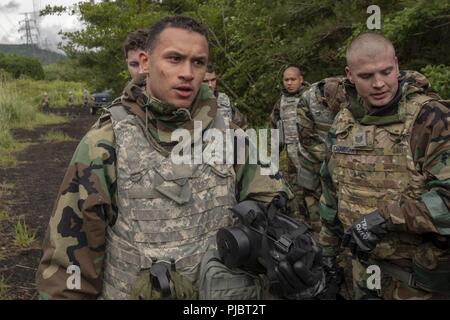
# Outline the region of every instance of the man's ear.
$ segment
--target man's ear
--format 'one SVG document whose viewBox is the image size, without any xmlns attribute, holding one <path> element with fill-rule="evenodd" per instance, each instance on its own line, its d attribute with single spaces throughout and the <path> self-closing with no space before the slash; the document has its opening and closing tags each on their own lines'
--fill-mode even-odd
<svg viewBox="0 0 450 320">
<path fill-rule="evenodd" d="M 354 83 L 352 73 L 350 70 L 351 69 L 347 66 L 346 65 L 345 70 L 346 76 L 348 80 L 352 83 Z"/>
<path fill-rule="evenodd" d="M 150 67 L 150 58 L 149 53 L 145 51 L 141 51 L 139 54 L 138 59 L 139 57 L 139 73 L 141 74 L 145 74 L 149 73 Z"/>
<path fill-rule="evenodd" d="M 401 73 L 400 72 L 399 68 L 399 64 L 397 56 L 395 56 L 394 59 L 395 61 L 397 74 Z"/>
</svg>

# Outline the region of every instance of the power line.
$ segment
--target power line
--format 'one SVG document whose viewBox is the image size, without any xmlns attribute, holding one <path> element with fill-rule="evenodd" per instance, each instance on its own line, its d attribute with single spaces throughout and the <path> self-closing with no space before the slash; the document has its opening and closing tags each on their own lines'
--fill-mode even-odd
<svg viewBox="0 0 450 320">
<path fill-rule="evenodd" d="M 26 44 L 29 45 L 38 44 L 40 36 L 39 29 L 37 26 L 36 21 L 35 19 L 30 19 L 28 16 L 29 13 L 23 13 L 25 16 L 24 20 L 19 21 L 20 25 L 21 25 L 19 29 L 17 30 L 20 32 L 24 32 L 25 36 L 21 36 L 21 39 L 25 38 L 26 40 Z M 35 42 L 33 42 L 33 37 L 35 40 Z M 32 15 L 35 12 L 31 12 Z"/>
</svg>

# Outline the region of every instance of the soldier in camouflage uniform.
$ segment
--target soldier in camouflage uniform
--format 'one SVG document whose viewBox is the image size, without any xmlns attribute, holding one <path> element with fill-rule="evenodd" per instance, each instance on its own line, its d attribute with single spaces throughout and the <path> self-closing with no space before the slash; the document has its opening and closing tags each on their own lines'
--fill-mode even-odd
<svg viewBox="0 0 450 320">
<path fill-rule="evenodd" d="M 210 163 L 177 165 L 171 161 L 170 153 L 175 144 L 171 138 L 174 130 L 182 128 L 192 133 L 195 121 L 201 121 L 201 131 L 208 128 L 225 129 L 225 122 L 218 109 L 216 99 L 202 83 L 208 60 L 208 46 L 206 30 L 193 19 L 184 17 L 166 17 L 150 27 L 146 52 L 140 59 L 140 72 L 148 74 L 145 90 L 133 80 L 126 88 L 120 102 L 110 107 L 109 112 L 101 117 L 79 143 L 63 181 L 43 244 L 43 255 L 36 275 L 37 285 L 41 298 L 103 299 L 126 299 L 135 298 L 158 299 L 164 294 L 150 282 L 149 270 L 158 265 L 170 265 L 170 298 L 196 299 L 204 281 L 211 283 L 211 279 L 204 280 L 201 270 L 206 269 L 206 276 L 212 269 L 203 266 L 204 259 L 215 250 L 215 236 L 217 229 L 234 223 L 228 208 L 245 199 L 268 203 L 279 194 L 291 199 L 293 195 L 279 175 L 265 176 L 260 174 L 261 166 L 247 163 L 236 165 Z M 236 282 L 240 287 L 227 289 L 228 283 L 221 283 L 224 287 L 215 298 L 261 298 L 256 285 L 241 273 L 244 281 Z M 81 269 L 81 288 L 68 288 L 66 284 L 69 276 L 66 272 L 73 264 Z M 305 286 L 303 279 L 311 267 L 303 264 L 299 270 L 300 274 L 294 273 L 294 282 L 301 283 L 313 294 L 320 281 Z M 318 251 L 306 252 L 313 257 Z M 230 127 L 238 128 L 231 122 Z"/>
<path fill-rule="evenodd" d="M 228 124 L 231 121 L 239 127 L 245 130 L 248 126 L 247 121 L 247 117 L 239 111 L 239 109 L 234 105 L 229 97 L 226 93 L 222 92 L 218 92 L 217 87 L 217 76 L 213 67 L 212 64 L 208 64 L 207 69 L 203 83 L 206 84 L 213 93 L 217 100 L 219 110 Z"/>
<path fill-rule="evenodd" d="M 89 90 L 85 89 L 83 91 L 82 99 L 83 103 L 83 107 L 87 108 L 89 105 L 90 96 L 88 91 Z"/>
<path fill-rule="evenodd" d="M 320 229 L 319 212 L 319 199 L 321 194 L 321 190 L 319 174 L 320 168 L 324 159 L 325 149 L 325 139 L 335 117 L 339 110 L 347 105 L 350 97 L 346 95 L 346 87 L 350 88 L 355 87 L 344 77 L 340 76 L 326 78 L 311 85 L 301 96 L 297 110 L 297 116 L 300 141 L 300 150 L 299 154 L 300 168 L 300 174 L 299 185 L 306 190 L 309 190 L 310 197 L 305 200 L 312 200 L 307 207 L 313 224 Z M 399 74 L 399 82 L 403 83 L 407 82 L 421 88 L 430 96 L 441 99 L 432 89 L 429 82 L 424 75 L 416 71 L 408 70 L 402 70 Z"/>
<path fill-rule="evenodd" d="M 354 91 L 354 85 L 344 77 L 340 76 L 326 78 L 313 84 L 302 95 L 297 110 L 298 122 L 300 141 L 300 152 L 299 157 L 301 165 L 301 178 L 299 182 L 300 186 L 310 191 L 315 199 L 319 199 L 321 195 L 321 190 L 319 173 L 325 154 L 325 139 L 337 113 L 348 104 L 352 96 L 349 97 L 346 93 L 346 87 L 350 92 Z M 399 83 L 409 83 L 420 88 L 430 96 L 441 99 L 432 89 L 429 82 L 424 75 L 416 71 L 408 70 L 402 70 L 399 74 Z M 319 205 L 318 201 L 316 206 L 309 206 L 311 216 L 318 216 Z M 348 270 L 350 260 L 346 257 L 338 263 L 343 266 Z M 313 220 L 316 226 L 320 226 L 320 221 Z M 342 293 L 348 296 L 348 291 Z"/>
<path fill-rule="evenodd" d="M 346 85 L 347 102 L 337 114 L 327 136 L 325 161 L 321 169 L 322 191 L 320 202 L 320 213 L 323 224 L 320 235 L 320 242 L 323 246 L 325 259 L 332 268 L 336 258 L 343 248 L 349 248 L 353 256 L 352 267 L 354 295 L 356 299 L 376 298 L 391 299 L 418 299 L 449 298 L 450 288 L 450 192 L 450 166 L 449 111 L 448 104 L 438 101 L 435 95 L 427 95 L 423 87 L 399 79 L 398 63 L 392 43 L 383 36 L 375 33 L 365 33 L 355 38 L 348 47 L 346 55 L 347 60 L 346 75 L 351 85 Z M 370 264 L 379 267 L 381 272 L 371 277 L 367 269 Z"/>
<path fill-rule="evenodd" d="M 49 111 L 49 97 L 47 92 L 44 92 L 43 97 L 41 101 L 41 111 L 45 113 L 48 113 Z"/>
<path fill-rule="evenodd" d="M 126 38 L 123 45 L 123 49 L 128 70 L 131 78 L 136 78 L 139 74 L 139 54 L 145 51 L 145 45 L 147 37 L 147 30 L 143 29 L 139 29 L 129 33 Z"/>
<path fill-rule="evenodd" d="M 281 147 L 287 151 L 287 171 L 285 174 L 289 183 L 293 190 L 296 198 L 291 203 L 291 209 L 301 220 L 306 220 L 311 223 L 309 212 L 312 211 L 318 212 L 313 208 L 317 206 L 317 201 L 312 194 L 299 185 L 301 169 L 299 159 L 299 140 L 297 122 L 297 105 L 303 92 L 309 88 L 309 84 L 305 82 L 299 67 L 290 66 L 284 70 L 282 82 L 283 86 L 282 95 L 275 105 L 270 116 L 271 127 L 281 129 L 282 140 Z M 318 230 L 317 223 L 314 230 Z"/>
</svg>

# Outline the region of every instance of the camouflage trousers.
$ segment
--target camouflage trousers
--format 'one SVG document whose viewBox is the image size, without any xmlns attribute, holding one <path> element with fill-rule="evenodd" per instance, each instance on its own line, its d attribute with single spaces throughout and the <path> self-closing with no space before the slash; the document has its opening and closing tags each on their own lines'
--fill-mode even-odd
<svg viewBox="0 0 450 320">
<path fill-rule="evenodd" d="M 298 185 L 297 178 L 297 170 L 290 160 L 288 162 L 287 174 L 284 175 L 291 188 L 294 193 L 295 197 L 294 199 L 290 201 L 288 205 L 291 211 L 293 216 L 301 221 L 308 223 L 312 227 L 315 234 L 317 235 L 320 231 L 321 225 L 319 211 L 319 206 L 320 190 L 316 191 L 312 191 L 304 188 Z"/>
<path fill-rule="evenodd" d="M 445 300 L 450 299 L 450 295 L 448 294 L 434 293 L 426 291 L 416 287 L 410 287 L 405 283 L 383 272 L 383 268 L 380 268 L 381 273 L 378 286 L 376 282 L 375 274 L 369 265 L 364 265 L 356 259 L 352 259 L 353 295 L 356 300 L 374 299 L 395 300 Z M 374 263 L 372 267 L 377 265 Z"/>
</svg>

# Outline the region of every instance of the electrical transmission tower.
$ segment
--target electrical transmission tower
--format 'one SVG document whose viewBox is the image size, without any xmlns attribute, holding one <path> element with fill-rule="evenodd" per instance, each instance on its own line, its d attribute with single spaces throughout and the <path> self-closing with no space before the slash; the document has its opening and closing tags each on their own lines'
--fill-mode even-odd
<svg viewBox="0 0 450 320">
<path fill-rule="evenodd" d="M 28 15 L 34 16 L 36 12 L 30 12 L 28 13 L 22 13 L 25 17 L 23 20 L 19 21 L 20 25 L 19 32 L 23 33 L 23 34 L 20 39 L 25 39 L 26 43 L 26 44 L 31 46 L 35 44 L 39 44 L 40 36 L 39 29 L 36 22 L 36 19 L 31 18 L 30 19 Z"/>
</svg>

